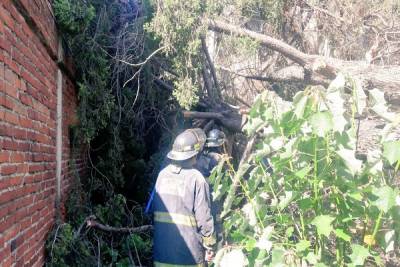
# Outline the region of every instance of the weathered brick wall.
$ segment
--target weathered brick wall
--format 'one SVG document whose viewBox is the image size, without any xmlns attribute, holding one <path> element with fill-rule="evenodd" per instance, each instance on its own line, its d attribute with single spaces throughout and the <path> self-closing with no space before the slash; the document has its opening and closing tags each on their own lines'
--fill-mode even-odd
<svg viewBox="0 0 400 267">
<path fill-rule="evenodd" d="M 42 266 L 44 261 L 44 246 L 47 235 L 53 224 L 56 212 L 55 208 L 56 188 L 56 116 L 57 94 L 57 64 L 58 38 L 49 0 L 0 0 L 0 7 L 0 266 Z M 76 92 L 70 76 L 63 74 L 63 122 L 62 191 L 65 195 L 72 180 L 72 162 L 76 162 L 78 170 L 82 170 L 85 164 L 81 159 L 71 161 L 68 131 L 70 124 L 77 122 L 75 113 L 77 102 Z"/>
</svg>

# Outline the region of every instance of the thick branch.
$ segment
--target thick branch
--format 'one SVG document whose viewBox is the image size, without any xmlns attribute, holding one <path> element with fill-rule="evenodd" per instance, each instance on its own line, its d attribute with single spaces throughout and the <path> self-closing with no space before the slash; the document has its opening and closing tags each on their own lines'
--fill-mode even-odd
<svg viewBox="0 0 400 267">
<path fill-rule="evenodd" d="M 120 233 L 135 233 L 148 231 L 153 229 L 152 225 L 146 225 L 138 227 L 131 228 L 129 227 L 114 227 L 106 225 L 104 225 L 100 223 L 95 220 L 97 218 L 93 215 L 90 216 L 85 219 L 87 227 L 89 227 L 96 228 L 102 230 L 102 231 Z"/>
<path fill-rule="evenodd" d="M 267 35 L 248 30 L 219 20 L 208 20 L 208 28 L 215 31 L 223 32 L 227 32 L 236 34 L 240 36 L 244 36 L 249 37 L 259 42 L 269 48 L 280 53 L 288 58 L 301 65 L 301 66 L 305 66 L 311 64 L 317 56 L 315 55 L 309 55 L 302 52 L 280 40 L 271 37 Z"/>
<path fill-rule="evenodd" d="M 202 45 L 202 49 L 206 57 L 210 70 L 211 74 L 213 78 L 216 91 L 216 95 L 220 98 L 221 98 L 221 92 L 218 81 L 215 68 L 212 60 L 207 47 L 205 37 L 203 36 L 200 37 Z"/>
<path fill-rule="evenodd" d="M 362 61 L 347 61 L 315 55 L 306 54 L 291 46 L 279 40 L 264 34 L 257 33 L 219 20 L 208 20 L 208 26 L 211 30 L 244 36 L 252 38 L 269 48 L 280 53 L 305 68 L 305 77 L 312 77 L 316 74 L 321 75 L 328 79 L 333 79 L 339 71 L 361 79 L 366 86 L 366 89 L 378 88 L 386 93 L 391 103 L 396 105 L 400 105 L 400 66 L 388 66 L 370 65 Z"/>
<path fill-rule="evenodd" d="M 330 81 L 319 75 L 316 73 L 310 75 L 310 77 L 305 77 L 304 68 L 294 65 L 292 66 L 285 67 L 272 73 L 269 73 L 262 76 L 258 75 L 249 75 L 243 74 L 236 72 L 224 67 L 218 67 L 223 70 L 245 78 L 246 79 L 250 79 L 262 81 L 275 82 L 305 82 L 314 85 L 328 85 Z"/>
</svg>

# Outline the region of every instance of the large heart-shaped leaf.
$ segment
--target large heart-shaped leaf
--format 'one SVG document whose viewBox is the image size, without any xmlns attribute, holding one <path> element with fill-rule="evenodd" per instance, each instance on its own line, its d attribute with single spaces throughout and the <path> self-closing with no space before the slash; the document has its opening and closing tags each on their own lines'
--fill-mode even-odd
<svg viewBox="0 0 400 267">
<path fill-rule="evenodd" d="M 337 153 L 343 161 L 345 165 L 351 174 L 354 176 L 355 174 L 360 172 L 362 165 L 362 161 L 355 158 L 355 152 L 352 150 L 341 148 Z"/>
<path fill-rule="evenodd" d="M 332 230 L 333 230 L 332 223 L 335 219 L 334 217 L 327 215 L 322 215 L 315 217 L 311 223 L 311 224 L 315 225 L 317 229 L 318 235 L 323 235 L 327 237 L 328 237 Z"/>
<path fill-rule="evenodd" d="M 375 201 L 373 203 L 378 209 L 386 213 L 387 212 L 394 206 L 396 205 L 396 199 L 398 195 L 395 190 L 388 186 L 384 186 L 379 188 L 374 187 L 372 191 L 373 194 L 379 198 Z"/>
<path fill-rule="evenodd" d="M 319 112 L 311 116 L 309 121 L 312 127 L 314 133 L 321 137 L 324 137 L 326 133 L 332 130 L 333 128 L 333 119 L 331 113 L 327 112 Z"/>
<path fill-rule="evenodd" d="M 351 261 L 354 266 L 364 265 L 366 258 L 370 256 L 368 249 L 362 246 L 357 244 L 353 244 L 351 247 L 352 249 L 352 253 L 350 256 Z"/>
<path fill-rule="evenodd" d="M 383 156 L 387 159 L 390 164 L 394 164 L 395 162 L 400 161 L 400 141 L 392 141 L 388 142 L 385 142 L 383 145 Z"/>
</svg>

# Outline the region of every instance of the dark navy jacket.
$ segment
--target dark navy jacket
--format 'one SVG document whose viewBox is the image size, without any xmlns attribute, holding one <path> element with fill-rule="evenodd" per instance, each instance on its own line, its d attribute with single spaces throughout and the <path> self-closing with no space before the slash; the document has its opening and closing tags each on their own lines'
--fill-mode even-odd
<svg viewBox="0 0 400 267">
<path fill-rule="evenodd" d="M 170 164 L 161 171 L 157 179 L 153 206 L 154 218 L 154 260 L 155 266 L 163 266 L 163 264 L 182 265 L 196 265 L 204 263 L 205 251 L 203 244 L 209 242 L 210 238 L 214 235 L 214 222 L 211 213 L 211 203 L 209 187 L 203 175 L 197 169 L 186 169 Z"/>
</svg>

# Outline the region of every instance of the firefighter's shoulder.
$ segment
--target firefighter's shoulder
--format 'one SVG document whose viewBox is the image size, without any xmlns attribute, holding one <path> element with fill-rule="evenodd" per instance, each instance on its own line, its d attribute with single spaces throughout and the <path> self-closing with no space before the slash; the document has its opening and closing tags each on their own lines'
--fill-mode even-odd
<svg viewBox="0 0 400 267">
<path fill-rule="evenodd" d="M 191 169 L 190 172 L 191 176 L 194 178 L 197 183 L 206 183 L 207 185 L 207 182 L 204 176 L 203 175 L 199 170 L 195 169 Z"/>
</svg>

